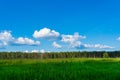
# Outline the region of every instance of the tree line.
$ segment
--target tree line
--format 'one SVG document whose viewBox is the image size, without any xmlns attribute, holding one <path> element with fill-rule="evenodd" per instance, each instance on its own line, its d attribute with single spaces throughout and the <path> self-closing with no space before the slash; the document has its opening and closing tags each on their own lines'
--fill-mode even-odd
<svg viewBox="0 0 120 80">
<path fill-rule="evenodd" d="M 0 59 L 46 59 L 49 58 L 47 59 L 60 58 L 109 58 L 107 57 L 112 58 L 120 57 L 120 51 L 104 52 L 106 51 L 95 51 L 89 52 L 83 51 L 85 52 L 51 52 L 47 53 L 49 52 L 43 53 L 32 53 L 18 52 L 0 52 Z"/>
</svg>

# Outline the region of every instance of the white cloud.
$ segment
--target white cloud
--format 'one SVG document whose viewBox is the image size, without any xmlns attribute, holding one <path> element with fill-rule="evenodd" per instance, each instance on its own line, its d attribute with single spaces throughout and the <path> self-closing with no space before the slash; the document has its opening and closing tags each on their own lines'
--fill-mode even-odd
<svg viewBox="0 0 120 80">
<path fill-rule="evenodd" d="M 94 44 L 84 44 L 84 47 L 87 48 L 93 48 L 106 49 L 110 49 L 115 48 L 107 45 L 105 45 L 98 44 L 92 45 Z"/>
<path fill-rule="evenodd" d="M 13 39 L 12 35 L 10 31 L 4 31 L 0 33 L 0 40 L 3 44 L 4 46 L 8 45 L 8 43 L 12 41 L 14 38 Z"/>
<path fill-rule="evenodd" d="M 60 41 L 67 43 L 71 44 L 70 45 L 70 47 L 75 48 L 81 47 L 82 44 L 80 40 L 83 39 L 87 38 L 86 37 L 86 36 L 79 35 L 79 33 L 77 32 L 72 35 L 62 35 L 62 40 Z"/>
<path fill-rule="evenodd" d="M 76 48 L 80 49 L 87 48 L 104 49 L 110 49 L 115 48 L 107 45 L 97 44 L 83 44 L 81 41 L 81 39 L 85 39 L 87 37 L 85 36 L 79 35 L 79 33 L 75 32 L 77 33 L 75 33 L 72 35 L 64 35 L 64 33 L 61 37 L 61 41 L 65 43 L 68 43 L 71 48 Z M 17 45 L 30 45 L 28 46 L 36 45 L 34 46 L 40 45 L 40 41 L 36 41 L 32 39 L 25 37 L 26 38 L 22 37 L 14 38 L 11 33 L 10 31 L 2 31 L 4 32 L 0 32 L 0 48 L 5 48 L 5 46 L 14 44 Z M 56 30 L 52 30 L 48 28 L 44 28 L 38 31 L 36 30 L 33 35 L 34 38 L 41 38 L 54 39 L 58 38 L 60 35 L 60 33 L 55 31 Z M 56 48 L 62 48 L 62 46 L 54 41 L 52 44 L 52 46 L 54 46 Z M 46 51 L 43 49 L 39 50 L 32 50 L 32 52 L 39 52 L 43 53 Z M 120 41 L 120 37 L 119 37 L 116 39 Z"/>
<path fill-rule="evenodd" d="M 87 36 L 82 36 L 78 34 L 80 33 L 74 33 L 74 35 L 62 35 L 62 40 L 60 41 L 67 43 L 71 44 L 70 45 L 70 47 L 80 49 L 91 48 L 104 49 L 110 49 L 115 48 L 107 45 L 95 44 L 94 45 L 92 44 L 84 44 L 79 40 L 87 38 L 85 37 Z M 120 41 L 120 36 L 119 39 Z"/>
<path fill-rule="evenodd" d="M 94 45 L 90 44 L 84 44 L 84 47 L 87 48 L 94 48 Z"/>
<path fill-rule="evenodd" d="M 60 33 L 55 31 L 56 30 L 52 30 L 48 28 L 44 28 L 40 30 L 39 31 L 35 30 L 33 36 L 35 38 L 51 38 L 49 39 L 54 38 L 55 38 L 59 37 Z"/>
<path fill-rule="evenodd" d="M 63 47 L 55 42 L 53 42 L 52 45 L 56 48 L 61 48 Z"/>
<path fill-rule="evenodd" d="M 33 50 L 30 52 L 35 53 L 39 52 L 39 50 Z"/>
<path fill-rule="evenodd" d="M 45 50 L 44 49 L 38 50 L 35 49 L 30 52 L 35 53 L 41 52 L 39 53 L 45 53 Z"/>
<path fill-rule="evenodd" d="M 30 51 L 26 50 L 23 52 L 27 53 Z"/>
<path fill-rule="evenodd" d="M 60 41 L 65 42 L 72 43 L 78 41 L 78 40 L 86 38 L 86 36 L 82 36 L 78 34 L 80 33 L 75 32 L 77 33 L 74 33 L 74 35 L 62 35 L 62 40 Z"/>
<path fill-rule="evenodd" d="M 14 41 L 14 44 L 23 45 L 40 45 L 40 42 L 39 41 L 35 41 L 31 39 L 27 38 L 20 37 Z"/>
<path fill-rule="evenodd" d="M 106 45 L 97 44 L 93 46 L 95 46 L 95 48 L 105 49 L 109 49 L 113 48 L 113 47 Z"/>
<path fill-rule="evenodd" d="M 27 38 L 20 37 L 16 39 L 13 37 L 10 31 L 2 31 L 4 32 L 0 32 L 0 41 L 1 45 L 0 46 L 3 46 L 1 47 L 13 44 L 20 45 L 40 45 L 40 41 L 35 41 L 31 39 Z"/>
<path fill-rule="evenodd" d="M 41 48 L 40 53 L 45 53 L 45 51 L 46 50 L 42 49 Z"/>
<path fill-rule="evenodd" d="M 73 48 L 77 48 L 81 46 L 83 44 L 79 41 L 74 41 L 76 42 L 71 43 L 71 47 Z"/>
</svg>

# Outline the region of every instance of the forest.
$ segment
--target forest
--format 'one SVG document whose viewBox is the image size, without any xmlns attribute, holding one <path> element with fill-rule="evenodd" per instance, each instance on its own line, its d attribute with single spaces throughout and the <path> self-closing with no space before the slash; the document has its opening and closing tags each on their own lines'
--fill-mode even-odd
<svg viewBox="0 0 120 80">
<path fill-rule="evenodd" d="M 116 58 L 120 57 L 120 51 L 108 51 L 110 52 L 102 51 L 92 51 L 90 52 L 84 51 L 82 52 L 51 52 L 47 53 L 49 52 L 43 53 L 33 53 L 19 52 L 0 52 L 0 59 L 47 59 L 62 58 Z"/>
</svg>

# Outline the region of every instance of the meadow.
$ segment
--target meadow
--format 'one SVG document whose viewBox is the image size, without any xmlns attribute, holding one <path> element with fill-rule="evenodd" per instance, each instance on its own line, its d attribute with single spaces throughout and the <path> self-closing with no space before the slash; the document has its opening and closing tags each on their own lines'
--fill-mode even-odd
<svg viewBox="0 0 120 80">
<path fill-rule="evenodd" d="M 120 58 L 61 58 L 57 59 L 1 59 L 0 62 L 0 80 L 120 80 Z"/>
</svg>

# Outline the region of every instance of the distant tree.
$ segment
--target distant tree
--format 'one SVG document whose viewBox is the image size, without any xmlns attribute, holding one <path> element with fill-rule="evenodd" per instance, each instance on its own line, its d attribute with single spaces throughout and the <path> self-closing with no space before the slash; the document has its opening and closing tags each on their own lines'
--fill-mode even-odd
<svg viewBox="0 0 120 80">
<path fill-rule="evenodd" d="M 103 54 L 103 58 L 109 58 L 109 54 L 106 52 L 104 53 Z"/>
<path fill-rule="evenodd" d="M 86 51 L 82 52 L 83 55 L 82 56 L 86 58 L 87 56 L 87 52 Z"/>
</svg>

